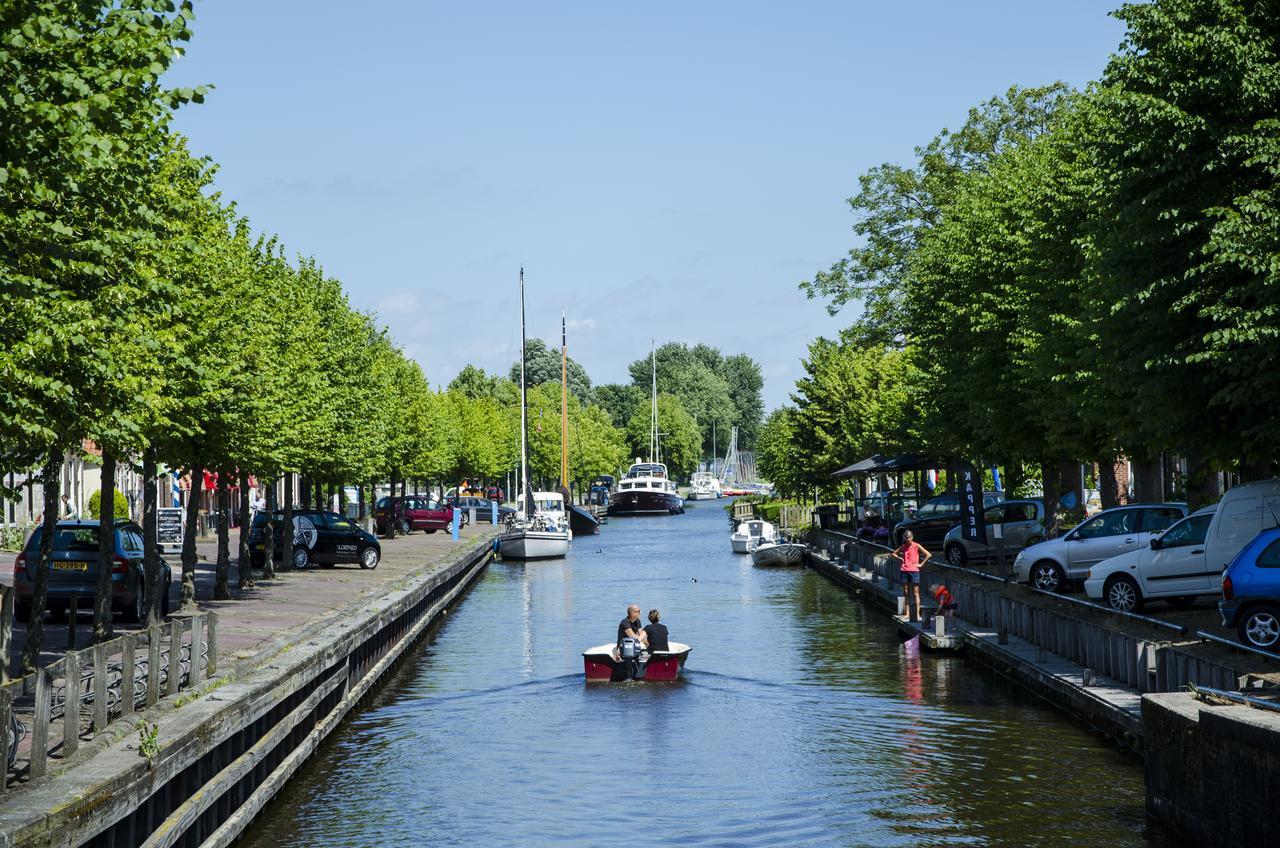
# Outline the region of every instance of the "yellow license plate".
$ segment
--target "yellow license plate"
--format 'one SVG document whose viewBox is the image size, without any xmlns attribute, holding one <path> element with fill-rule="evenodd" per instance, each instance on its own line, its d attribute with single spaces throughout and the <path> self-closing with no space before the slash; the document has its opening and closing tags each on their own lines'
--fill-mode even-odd
<svg viewBox="0 0 1280 848">
<path fill-rule="evenodd" d="M 254 546 L 254 549 L 257 550 L 261 551 L 265 549 L 265 545 L 263 544 L 258 544 Z"/>
<path fill-rule="evenodd" d="M 87 571 L 88 563 L 82 562 L 55 562 L 52 567 L 57 570 Z"/>
</svg>

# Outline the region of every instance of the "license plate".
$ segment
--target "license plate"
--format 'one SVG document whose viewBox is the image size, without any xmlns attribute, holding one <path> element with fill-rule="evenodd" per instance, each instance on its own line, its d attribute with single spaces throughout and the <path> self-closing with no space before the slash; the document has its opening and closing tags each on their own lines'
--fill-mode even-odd
<svg viewBox="0 0 1280 848">
<path fill-rule="evenodd" d="M 265 549 L 265 545 L 263 544 L 258 544 L 254 546 L 254 549 L 257 550 L 261 551 Z"/>
<path fill-rule="evenodd" d="M 84 562 L 55 562 L 52 567 L 56 570 L 83 571 L 87 571 L 88 567 L 88 563 Z"/>
</svg>

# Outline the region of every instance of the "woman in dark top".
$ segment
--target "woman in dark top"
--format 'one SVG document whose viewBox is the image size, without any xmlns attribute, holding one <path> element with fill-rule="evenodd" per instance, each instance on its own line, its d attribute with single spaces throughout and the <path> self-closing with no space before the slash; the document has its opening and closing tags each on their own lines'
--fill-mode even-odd
<svg viewBox="0 0 1280 848">
<path fill-rule="evenodd" d="M 659 610 L 651 609 L 648 614 L 648 618 L 651 623 L 643 628 L 648 638 L 648 651 L 669 651 L 668 636 L 668 630 L 666 626 L 659 623 L 660 615 Z"/>
</svg>

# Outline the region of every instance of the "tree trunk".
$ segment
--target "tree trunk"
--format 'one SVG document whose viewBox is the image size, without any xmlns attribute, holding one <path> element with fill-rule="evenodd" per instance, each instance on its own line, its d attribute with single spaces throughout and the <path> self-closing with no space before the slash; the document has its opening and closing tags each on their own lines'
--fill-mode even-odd
<svg viewBox="0 0 1280 848">
<path fill-rule="evenodd" d="M 37 667 L 43 645 L 44 615 L 46 610 L 49 581 L 50 558 L 60 502 L 59 486 L 62 463 L 62 453 L 52 448 L 42 471 L 43 508 L 42 523 L 43 527 L 38 560 L 36 564 L 32 603 L 22 661 L 23 673 L 32 673 Z"/>
<path fill-rule="evenodd" d="M 318 510 L 325 510 L 324 497 L 324 488 L 323 483 L 320 479 L 316 479 L 314 487 L 314 499 L 315 501 L 314 508 Z"/>
<path fill-rule="evenodd" d="M 190 469 L 191 481 L 188 495 L 181 561 L 182 566 L 179 609 L 183 611 L 193 611 L 197 609 L 196 596 L 195 575 L 198 558 L 196 547 L 196 540 L 203 489 L 204 467 L 196 464 Z"/>
<path fill-rule="evenodd" d="M 278 481 L 273 481 L 270 485 L 266 486 L 266 522 L 264 526 L 263 547 L 263 572 L 264 580 L 274 580 L 276 575 L 274 563 L 275 543 L 275 530 L 276 526 L 275 515 L 277 504 L 276 490 Z"/>
<path fill-rule="evenodd" d="M 237 585 L 238 589 L 253 588 L 255 585 L 249 539 L 251 518 L 250 502 L 246 494 L 249 488 L 249 476 L 247 471 L 241 470 L 239 478 L 240 490 L 242 494 L 240 501 L 239 520 L 238 555 L 237 561 L 238 571 L 238 581 Z"/>
<path fill-rule="evenodd" d="M 1186 457 L 1187 465 L 1186 498 L 1189 511 L 1194 511 L 1203 506 L 1216 502 L 1221 495 L 1217 471 L 1209 465 L 1202 452 L 1198 449 L 1188 450 Z"/>
<path fill-rule="evenodd" d="M 217 544 L 217 558 L 215 574 L 214 600 L 227 600 L 231 598 L 228 582 L 229 564 L 229 490 L 226 471 L 219 471 L 216 490 L 218 535 Z"/>
<path fill-rule="evenodd" d="M 363 529 L 367 516 L 367 503 L 365 495 L 365 487 L 362 482 L 357 488 L 357 503 L 358 519 Z"/>
<path fill-rule="evenodd" d="M 1122 501 L 1117 468 L 1118 462 L 1115 458 L 1101 458 L 1097 463 L 1099 471 L 1099 484 L 1101 504 L 1103 509 L 1109 509 L 1121 505 Z"/>
<path fill-rule="evenodd" d="M 1005 463 L 1005 470 L 1003 483 L 1005 492 L 1011 497 L 1024 486 L 1027 479 L 1026 471 L 1023 463 L 1019 461 L 1011 461 Z"/>
<path fill-rule="evenodd" d="M 1135 502 L 1157 502 L 1165 500 L 1161 459 L 1158 455 L 1154 460 L 1132 460 L 1132 482 Z"/>
<path fill-rule="evenodd" d="M 1062 483 L 1059 464 L 1056 460 L 1047 459 L 1041 462 L 1042 476 L 1042 485 L 1044 494 L 1046 538 L 1052 538 L 1058 535 L 1059 531 L 1058 513 Z"/>
<path fill-rule="evenodd" d="M 104 448 L 102 455 L 99 519 L 99 556 L 98 571 L 95 588 L 94 613 L 92 640 L 94 644 L 107 641 L 114 638 L 112 614 L 112 570 L 115 564 L 115 520 L 114 511 L 116 459 Z M 74 622 L 68 623 L 74 627 Z"/>
<path fill-rule="evenodd" d="M 398 517 L 394 499 L 396 488 L 397 471 L 393 470 L 390 476 L 390 494 L 392 497 L 387 506 L 386 525 L 384 529 L 384 536 L 388 539 L 395 539 L 398 528 L 396 526 Z"/>
<path fill-rule="evenodd" d="M 282 548 L 281 552 L 282 564 L 287 567 L 291 567 L 292 561 L 294 534 L 294 512 L 293 507 L 294 485 L 294 475 L 286 472 L 285 476 L 284 492 L 283 525 L 281 532 Z"/>
<path fill-rule="evenodd" d="M 400 494 L 402 498 L 407 496 L 407 490 L 406 488 L 407 484 L 405 479 L 401 476 L 400 483 L 401 489 Z"/>
<path fill-rule="evenodd" d="M 143 519 L 144 541 L 144 566 L 146 597 L 146 621 L 148 625 L 158 623 L 160 619 L 160 559 L 157 535 L 157 517 L 158 497 L 155 483 L 158 476 L 156 458 L 152 449 L 147 449 L 143 456 Z"/>
</svg>

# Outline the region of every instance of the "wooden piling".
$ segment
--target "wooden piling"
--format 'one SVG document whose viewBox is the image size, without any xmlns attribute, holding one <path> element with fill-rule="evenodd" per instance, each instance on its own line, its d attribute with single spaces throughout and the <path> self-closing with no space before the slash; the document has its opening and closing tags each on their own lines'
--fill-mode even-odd
<svg viewBox="0 0 1280 848">
<path fill-rule="evenodd" d="M 181 683 L 181 659 L 182 637 L 183 631 L 181 619 L 174 619 L 169 624 L 169 646 L 167 694 L 171 696 L 178 693 Z"/>
<path fill-rule="evenodd" d="M 52 693 L 52 682 L 50 672 L 46 669 L 38 669 L 35 673 L 35 683 L 34 706 L 29 773 L 32 778 L 44 776 L 47 771 L 48 743 Z"/>
<path fill-rule="evenodd" d="M 102 732 L 106 728 L 108 721 L 108 692 L 107 643 L 99 643 L 93 647 L 93 695 L 94 699 L 93 714 L 93 728 L 95 735 Z"/>
<path fill-rule="evenodd" d="M 79 651 L 67 651 L 64 669 L 65 693 L 63 727 L 63 760 L 69 757 L 78 751 L 81 672 Z"/>
</svg>

